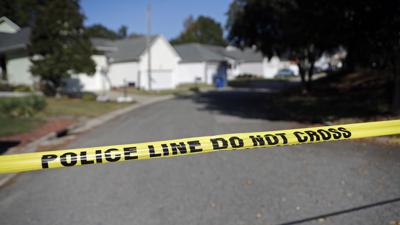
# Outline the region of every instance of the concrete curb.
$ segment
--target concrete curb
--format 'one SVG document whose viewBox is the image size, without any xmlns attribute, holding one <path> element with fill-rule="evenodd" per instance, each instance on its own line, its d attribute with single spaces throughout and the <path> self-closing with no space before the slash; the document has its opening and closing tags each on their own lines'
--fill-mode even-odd
<svg viewBox="0 0 400 225">
<path fill-rule="evenodd" d="M 67 135 L 74 134 L 78 134 L 92 129 L 105 123 L 122 115 L 132 111 L 139 108 L 159 102 L 175 98 L 174 94 L 165 96 L 155 97 L 143 102 L 139 102 L 131 106 L 113 111 L 101 116 L 79 123 L 71 125 L 65 131 Z M 22 147 L 16 147 L 12 148 L 5 153 L 5 155 L 11 154 L 35 152 L 39 146 L 45 142 L 52 140 L 57 138 L 57 132 L 52 132 Z M 18 173 L 12 174 L 0 174 L 0 189 L 16 177 Z"/>
</svg>

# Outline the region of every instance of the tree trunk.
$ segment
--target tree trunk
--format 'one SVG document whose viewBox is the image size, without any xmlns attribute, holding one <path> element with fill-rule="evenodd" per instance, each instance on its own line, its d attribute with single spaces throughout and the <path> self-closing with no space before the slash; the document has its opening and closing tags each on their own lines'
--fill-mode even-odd
<svg viewBox="0 0 400 225">
<path fill-rule="evenodd" d="M 41 92 L 46 96 L 50 96 L 53 97 L 57 95 L 57 87 L 54 82 L 48 80 L 44 80 L 42 79 L 39 84 Z"/>
<path fill-rule="evenodd" d="M 393 86 L 393 90 L 392 107 L 392 112 L 397 115 L 400 115 L 400 76 L 398 73 L 398 68 L 397 63 L 394 63 L 393 68 L 393 82 L 394 82 Z"/>
<path fill-rule="evenodd" d="M 299 74 L 301 79 L 301 83 L 302 89 L 303 94 L 307 93 L 307 89 L 306 76 L 306 72 L 304 67 L 301 62 L 297 64 L 299 68 Z"/>
<path fill-rule="evenodd" d="M 311 61 L 310 66 L 307 73 L 308 77 L 307 79 L 306 88 L 308 93 L 311 92 L 312 88 L 312 77 L 314 73 L 314 61 Z"/>
</svg>

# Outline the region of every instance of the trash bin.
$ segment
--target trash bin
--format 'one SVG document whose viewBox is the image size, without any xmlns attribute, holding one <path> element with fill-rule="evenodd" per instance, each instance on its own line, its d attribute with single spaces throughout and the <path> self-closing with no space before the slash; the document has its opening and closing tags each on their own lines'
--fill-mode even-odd
<svg viewBox="0 0 400 225">
<path fill-rule="evenodd" d="M 225 81 L 224 77 L 218 76 L 215 78 L 215 87 L 218 88 L 223 88 L 225 85 Z"/>
</svg>

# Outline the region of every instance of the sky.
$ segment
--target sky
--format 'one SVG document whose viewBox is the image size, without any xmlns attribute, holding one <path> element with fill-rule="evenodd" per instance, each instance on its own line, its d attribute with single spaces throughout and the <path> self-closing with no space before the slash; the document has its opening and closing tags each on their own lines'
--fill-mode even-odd
<svg viewBox="0 0 400 225">
<path fill-rule="evenodd" d="M 178 36 L 183 29 L 183 23 L 186 18 L 191 15 L 195 17 L 202 15 L 211 17 L 224 26 L 226 19 L 226 15 L 229 5 L 232 0 L 151 0 L 152 10 L 152 34 L 162 34 L 168 39 Z M 84 25 L 90 25 L 99 23 L 116 31 L 122 25 L 128 26 L 128 33 L 146 33 L 146 18 L 147 0 L 81 0 L 81 6 L 83 11 L 87 18 Z"/>
</svg>

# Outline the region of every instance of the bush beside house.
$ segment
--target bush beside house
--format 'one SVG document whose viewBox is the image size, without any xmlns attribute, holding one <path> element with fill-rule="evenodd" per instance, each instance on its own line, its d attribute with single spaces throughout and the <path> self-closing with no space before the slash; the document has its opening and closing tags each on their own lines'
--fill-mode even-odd
<svg viewBox="0 0 400 225">
<path fill-rule="evenodd" d="M 35 95 L 30 95 L 32 96 L 22 97 L 17 97 L 1 98 L 0 101 L 0 111 L 3 115 L 11 117 L 31 117 L 43 110 L 44 110 L 47 104 L 46 100 L 44 97 Z"/>
</svg>

